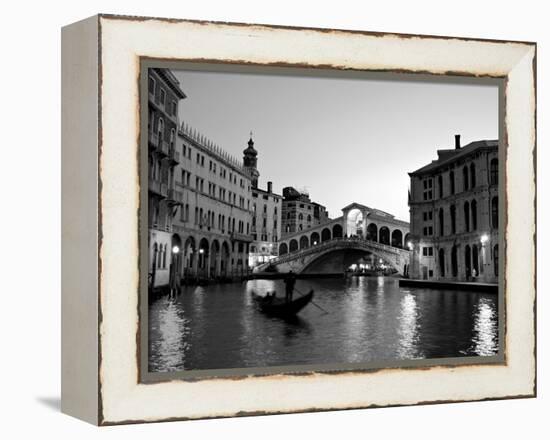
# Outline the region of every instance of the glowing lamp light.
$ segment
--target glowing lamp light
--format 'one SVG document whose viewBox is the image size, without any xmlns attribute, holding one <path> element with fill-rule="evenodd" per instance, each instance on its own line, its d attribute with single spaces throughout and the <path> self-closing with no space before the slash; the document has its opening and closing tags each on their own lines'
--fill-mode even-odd
<svg viewBox="0 0 550 440">
<path fill-rule="evenodd" d="M 413 250 L 413 246 L 414 247 L 412 242 L 410 240 L 409 242 L 408 240 L 407 245 L 409 249 L 409 250 Z"/>
<path fill-rule="evenodd" d="M 480 239 L 482 244 L 485 244 L 489 239 L 489 238 L 487 234 L 483 234 Z"/>
<path fill-rule="evenodd" d="M 173 245 L 172 251 L 174 254 L 178 254 L 180 250 L 180 249 L 176 244 L 174 247 Z"/>
<path fill-rule="evenodd" d="M 199 251 L 200 254 L 204 254 L 204 250 L 202 247 Z"/>
<path fill-rule="evenodd" d="M 317 241 L 313 241 L 315 242 L 312 244 L 317 245 Z"/>
</svg>

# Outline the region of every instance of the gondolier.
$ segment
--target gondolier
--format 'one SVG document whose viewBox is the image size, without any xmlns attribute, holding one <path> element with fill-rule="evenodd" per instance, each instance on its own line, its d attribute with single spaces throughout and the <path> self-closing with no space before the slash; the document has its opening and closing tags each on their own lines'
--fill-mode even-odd
<svg viewBox="0 0 550 440">
<path fill-rule="evenodd" d="M 291 302 L 292 300 L 295 285 L 296 281 L 296 277 L 292 270 L 291 270 L 288 275 L 284 280 L 285 284 L 285 299 L 287 302 Z"/>
</svg>

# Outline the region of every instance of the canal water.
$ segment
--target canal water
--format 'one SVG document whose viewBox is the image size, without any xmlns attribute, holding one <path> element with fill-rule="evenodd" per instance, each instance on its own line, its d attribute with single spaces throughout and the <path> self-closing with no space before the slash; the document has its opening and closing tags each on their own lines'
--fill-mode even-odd
<svg viewBox="0 0 550 440">
<path fill-rule="evenodd" d="M 234 284 L 185 287 L 177 298 L 160 297 L 149 305 L 149 371 L 156 372 L 334 363 L 352 363 L 373 361 L 495 355 L 498 351 L 498 318 L 497 295 L 482 293 L 398 287 L 398 279 L 390 277 L 354 277 L 349 279 L 319 279 L 297 280 L 296 287 L 297 291 L 306 292 L 313 287 L 315 291 L 314 302 L 328 312 L 326 314 L 311 303 L 299 313 L 299 318 L 291 322 L 268 317 L 258 311 L 252 296 L 252 290 L 262 294 L 276 290 L 280 296 L 285 294 L 282 280 L 256 280 Z"/>
</svg>

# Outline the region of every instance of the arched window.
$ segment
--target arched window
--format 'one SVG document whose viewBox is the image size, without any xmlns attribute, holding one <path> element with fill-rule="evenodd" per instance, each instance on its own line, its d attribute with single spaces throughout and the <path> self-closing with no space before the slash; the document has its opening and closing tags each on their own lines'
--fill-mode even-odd
<svg viewBox="0 0 550 440">
<path fill-rule="evenodd" d="M 445 235 L 444 226 L 444 213 L 443 208 L 440 208 L 439 211 L 439 232 L 440 236 L 444 236 Z"/>
<path fill-rule="evenodd" d="M 450 185 L 450 195 L 455 194 L 455 178 L 454 171 L 450 171 L 449 177 Z"/>
<path fill-rule="evenodd" d="M 452 276 L 455 277 L 457 276 L 458 272 L 457 250 L 457 248 L 455 244 L 452 248 L 451 253 L 451 260 Z"/>
<path fill-rule="evenodd" d="M 175 130 L 173 129 L 171 129 L 170 134 L 170 148 L 172 151 L 175 147 Z"/>
<path fill-rule="evenodd" d="M 300 239 L 299 246 L 300 244 L 300 249 L 305 249 L 309 247 L 309 240 L 307 236 L 302 236 Z"/>
<path fill-rule="evenodd" d="M 469 245 L 467 245 L 466 244 L 464 253 L 465 261 L 465 274 L 467 280 L 471 277 L 471 249 Z"/>
<path fill-rule="evenodd" d="M 321 233 L 321 239 L 323 242 L 331 239 L 331 233 L 330 229 L 326 228 L 324 228 Z"/>
<path fill-rule="evenodd" d="M 403 236 L 401 230 L 397 229 L 395 229 L 391 234 L 391 243 L 393 247 L 403 248 Z"/>
<path fill-rule="evenodd" d="M 464 218 L 465 232 L 469 232 L 470 230 L 470 206 L 468 201 L 467 200 L 464 204 Z"/>
<path fill-rule="evenodd" d="M 499 221 L 498 220 L 498 196 L 496 196 L 492 198 L 491 203 L 491 219 L 492 227 L 496 229 L 498 226 Z"/>
<path fill-rule="evenodd" d="M 440 277 L 445 277 L 445 252 L 443 248 L 440 248 L 439 251 L 439 273 Z"/>
<path fill-rule="evenodd" d="M 377 242 L 378 240 L 378 229 L 376 224 L 372 223 L 370 223 L 367 227 L 367 240 L 369 240 Z"/>
<path fill-rule="evenodd" d="M 308 214 L 307 219 L 308 222 L 311 222 L 311 215 Z"/>
<path fill-rule="evenodd" d="M 303 220 L 303 215 L 301 212 L 298 217 L 298 220 L 301 221 Z"/>
<path fill-rule="evenodd" d="M 288 253 L 288 247 L 286 243 L 281 243 L 279 247 L 279 255 L 284 255 Z"/>
<path fill-rule="evenodd" d="M 479 253 L 478 246 L 474 244 L 472 247 L 472 261 L 473 271 L 475 271 L 471 274 L 474 276 L 478 276 L 479 274 Z"/>
<path fill-rule="evenodd" d="M 316 232 L 315 232 L 311 234 L 310 238 L 310 242 L 311 246 L 317 245 L 320 241 L 320 237 L 318 233 Z"/>
<path fill-rule="evenodd" d="M 463 168 L 463 190 L 466 191 L 469 189 L 469 173 L 468 168 L 469 167 L 465 166 Z"/>
<path fill-rule="evenodd" d="M 494 275 L 497 276 L 498 276 L 499 267 L 499 259 L 498 248 L 498 244 L 493 247 L 493 253 L 494 271 Z"/>
<path fill-rule="evenodd" d="M 470 205 L 470 206 L 472 221 L 472 229 L 473 231 L 477 230 L 477 201 L 473 199 Z"/>
<path fill-rule="evenodd" d="M 161 144 L 159 143 L 163 140 L 164 134 L 164 122 L 162 118 L 159 118 L 158 123 L 158 129 L 157 129 L 159 145 Z"/>
<path fill-rule="evenodd" d="M 451 225 L 451 232 L 452 234 L 456 234 L 456 207 L 455 205 L 451 205 L 450 209 Z"/>
<path fill-rule="evenodd" d="M 498 183 L 498 159 L 495 158 L 490 161 L 490 184 L 493 185 L 497 185 Z"/>
<path fill-rule="evenodd" d="M 384 226 L 385 227 L 380 228 L 379 233 L 379 239 L 380 243 L 385 244 L 390 244 L 390 233 L 389 228 Z"/>
<path fill-rule="evenodd" d="M 475 188 L 476 186 L 476 173 L 475 164 L 473 163 L 471 163 L 470 168 L 470 176 L 471 188 Z"/>
<path fill-rule="evenodd" d="M 153 258 L 151 266 L 154 268 L 155 268 L 157 264 L 158 252 L 158 245 L 155 241 L 153 248 Z"/>
<path fill-rule="evenodd" d="M 294 239 L 290 241 L 289 246 L 289 251 L 292 252 L 298 250 L 298 242 Z"/>
<path fill-rule="evenodd" d="M 439 175 L 438 178 L 438 184 L 439 198 L 443 198 L 443 182 L 442 175 Z"/>
</svg>

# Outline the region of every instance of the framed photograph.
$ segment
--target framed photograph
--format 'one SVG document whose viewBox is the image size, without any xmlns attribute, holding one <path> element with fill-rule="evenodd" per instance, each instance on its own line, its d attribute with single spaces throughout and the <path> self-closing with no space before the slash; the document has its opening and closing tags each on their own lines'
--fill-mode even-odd
<svg viewBox="0 0 550 440">
<path fill-rule="evenodd" d="M 165 19 L 101 15 L 62 28 L 63 175 L 62 410 L 68 414 L 98 425 L 528 397 L 536 396 L 535 272 L 536 140 L 536 47 L 534 43 Z"/>
</svg>

